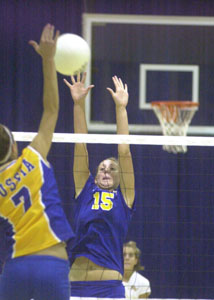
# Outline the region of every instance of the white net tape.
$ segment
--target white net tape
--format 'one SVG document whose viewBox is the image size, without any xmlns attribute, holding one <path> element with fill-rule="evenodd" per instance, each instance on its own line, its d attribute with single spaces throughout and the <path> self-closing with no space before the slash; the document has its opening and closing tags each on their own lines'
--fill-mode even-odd
<svg viewBox="0 0 214 300">
<path fill-rule="evenodd" d="M 161 125 L 163 133 L 166 136 L 186 136 L 187 134 L 188 128 L 191 121 L 197 109 L 197 105 L 196 107 L 181 107 L 174 105 L 175 106 L 171 105 L 170 106 L 166 105 L 156 105 L 158 106 L 153 106 L 153 109 Z M 185 153 L 187 150 L 187 145 L 163 145 L 163 149 L 169 152 L 176 153 Z"/>
<path fill-rule="evenodd" d="M 81 143 L 98 144 L 96 143 L 103 144 L 122 144 L 145 145 L 165 145 L 194 146 L 214 146 L 214 137 L 175 136 L 163 136 L 141 135 L 131 135 L 103 134 L 79 134 L 59 133 L 55 133 L 53 137 L 53 142 L 62 143 Z M 30 142 L 35 137 L 36 133 L 34 132 L 13 132 L 14 137 L 17 142 Z"/>
</svg>

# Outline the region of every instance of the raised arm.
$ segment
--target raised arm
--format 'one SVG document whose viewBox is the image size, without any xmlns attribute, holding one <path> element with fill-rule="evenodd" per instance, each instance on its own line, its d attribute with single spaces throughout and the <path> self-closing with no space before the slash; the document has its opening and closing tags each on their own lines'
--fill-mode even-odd
<svg viewBox="0 0 214 300">
<path fill-rule="evenodd" d="M 127 144 L 118 144 L 118 155 L 120 167 L 120 187 L 127 205 L 131 208 L 133 204 L 135 195 L 135 185 L 134 172 L 131 152 L 130 151 L 130 146 Z M 115 93 L 112 89 L 108 88 L 106 89 L 110 92 L 115 103 L 116 115 L 117 130 L 117 134 L 129 134 L 128 122 L 128 118 L 127 114 L 126 107 L 128 103 L 128 88 L 126 84 L 124 85 L 121 79 L 116 76 L 112 77 L 115 88 Z"/>
<path fill-rule="evenodd" d="M 50 149 L 53 135 L 58 117 L 59 105 L 58 87 L 56 70 L 55 68 L 54 57 L 56 49 L 56 45 L 57 39 L 59 35 L 59 30 L 54 35 L 54 26 L 47 24 L 44 28 L 41 35 L 40 43 L 38 44 L 34 41 L 29 41 L 29 44 L 32 45 L 36 52 L 42 57 L 43 75 L 44 86 L 43 87 L 43 112 L 39 128 L 38 133 L 31 143 L 30 145 L 35 149 L 46 159 L 48 153 Z"/>
<path fill-rule="evenodd" d="M 87 88 L 84 87 L 86 77 L 86 73 L 83 73 L 82 78 L 78 73 L 76 81 L 73 75 L 71 77 L 72 85 L 65 79 L 63 80 L 70 89 L 71 94 L 74 104 L 73 114 L 74 124 L 74 133 L 86 133 L 88 132 L 86 120 L 85 115 L 85 100 L 88 93 L 93 87 L 93 85 L 91 85 Z M 76 143 L 74 150 L 74 157 L 73 172 L 75 185 L 75 189 L 76 197 L 80 194 L 89 176 L 88 155 L 87 148 L 85 143 Z"/>
</svg>

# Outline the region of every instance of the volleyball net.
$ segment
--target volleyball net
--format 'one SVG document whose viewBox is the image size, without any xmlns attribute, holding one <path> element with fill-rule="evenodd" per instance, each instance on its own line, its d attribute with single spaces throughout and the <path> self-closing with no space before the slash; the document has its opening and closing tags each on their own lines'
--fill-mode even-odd
<svg viewBox="0 0 214 300">
<path fill-rule="evenodd" d="M 143 145 L 174 145 L 197 146 L 214 146 L 214 137 L 180 136 L 165 136 L 143 135 L 126 135 L 104 134 L 81 134 L 59 133 L 54 133 L 53 138 L 53 142 L 60 143 L 73 143 L 78 142 L 76 143 L 103 144 L 118 144 L 122 143 L 124 144 Z M 33 132 L 13 132 L 14 137 L 17 142 L 30 142 L 34 138 L 37 133 Z"/>
<path fill-rule="evenodd" d="M 54 168 L 65 211 L 72 224 L 73 209 L 72 204 L 72 199 L 74 195 L 74 187 L 72 171 L 74 143 L 87 143 L 88 147 L 90 167 L 93 174 L 98 163 L 107 157 L 117 156 L 117 144 L 126 143 L 131 145 L 135 173 L 136 189 L 136 209 L 131 223 L 126 241 L 134 240 L 142 251 L 141 264 L 146 268 L 142 273 L 150 282 L 152 292 L 150 298 L 168 299 L 213 299 L 214 291 L 213 277 L 214 263 L 214 239 L 213 235 L 214 229 L 214 152 L 212 146 L 214 146 L 214 137 L 129 135 L 103 134 L 82 134 L 54 133 L 53 144 L 50 152 L 49 159 Z M 184 145 L 188 147 L 188 152 L 175 154 L 163 151 L 162 145 Z M 13 132 L 16 141 L 25 143 L 31 141 L 36 133 L 20 132 Z"/>
</svg>

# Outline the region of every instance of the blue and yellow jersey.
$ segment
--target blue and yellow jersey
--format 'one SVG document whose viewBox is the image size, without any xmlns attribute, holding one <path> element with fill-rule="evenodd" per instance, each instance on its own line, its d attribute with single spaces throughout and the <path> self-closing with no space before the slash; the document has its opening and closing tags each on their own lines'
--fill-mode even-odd
<svg viewBox="0 0 214 300">
<path fill-rule="evenodd" d="M 60 242 L 68 240 L 74 236 L 73 232 L 67 220 L 62 207 L 54 174 L 52 167 L 46 162 L 36 150 L 29 146 L 23 150 L 21 157 L 0 168 L 0 236 L 1 240 L 0 248 L 6 250 L 8 259 L 30 254 L 54 245 Z"/>
<path fill-rule="evenodd" d="M 77 257 L 84 256 L 88 258 L 98 265 L 115 270 L 123 274 L 123 244 L 127 234 L 128 228 L 134 208 L 130 209 L 127 205 L 119 188 L 112 192 L 100 188 L 95 184 L 93 176 L 90 175 L 83 189 L 79 195 L 75 200 L 74 229 L 76 236 L 70 251 L 70 263 L 72 264 Z"/>
</svg>

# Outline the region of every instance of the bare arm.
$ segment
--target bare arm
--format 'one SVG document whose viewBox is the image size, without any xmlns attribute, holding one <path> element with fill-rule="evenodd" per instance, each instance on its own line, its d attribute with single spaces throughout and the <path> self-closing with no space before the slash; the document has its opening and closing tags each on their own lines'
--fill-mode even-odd
<svg viewBox="0 0 214 300">
<path fill-rule="evenodd" d="M 85 100 L 88 93 L 93 87 L 93 85 L 91 85 L 87 88 L 84 87 L 85 80 L 86 76 L 86 73 L 83 73 L 82 80 L 79 73 L 76 81 L 73 75 L 71 78 L 72 84 L 70 84 L 65 78 L 64 81 L 69 88 L 74 102 L 73 119 L 74 117 L 74 133 L 86 133 L 88 132 L 85 115 Z M 74 150 L 74 157 L 73 172 L 75 185 L 75 189 L 76 197 L 80 194 L 88 178 L 89 174 L 88 157 L 88 153 L 87 148 L 85 143 L 76 143 Z"/>
<path fill-rule="evenodd" d="M 40 153 L 45 160 L 51 147 L 52 139 L 58 117 L 59 105 L 58 87 L 56 70 L 55 68 L 54 57 L 56 49 L 56 44 L 59 34 L 58 30 L 54 37 L 54 26 L 47 24 L 44 28 L 41 37 L 39 45 L 34 41 L 30 41 L 29 44 L 31 44 L 37 53 L 42 56 L 43 76 L 44 85 L 43 90 L 43 112 L 39 127 L 38 133 L 31 143 L 30 145 Z"/>
<path fill-rule="evenodd" d="M 120 182 L 121 190 L 123 194 L 125 200 L 128 206 L 131 208 L 133 204 L 135 195 L 135 185 L 134 172 L 131 152 L 130 151 L 130 146 L 127 144 L 118 144 L 118 152 L 120 168 Z M 128 123 L 128 118 L 127 114 L 126 107 L 128 103 L 128 89 L 126 84 L 124 85 L 121 79 L 114 75 L 113 81 L 115 88 L 115 93 L 111 88 L 107 88 L 111 94 L 114 101 L 115 102 L 116 112 L 117 134 L 129 134 Z"/>
</svg>

